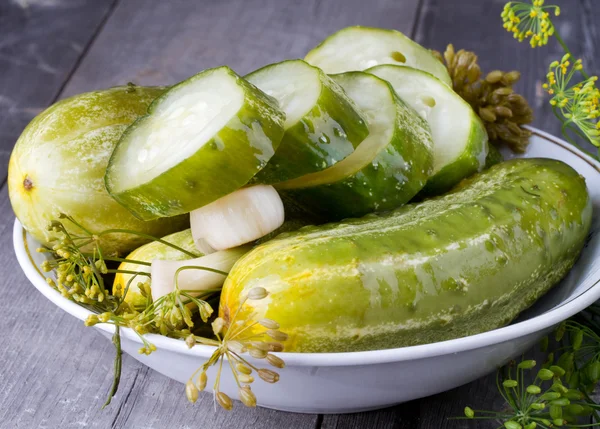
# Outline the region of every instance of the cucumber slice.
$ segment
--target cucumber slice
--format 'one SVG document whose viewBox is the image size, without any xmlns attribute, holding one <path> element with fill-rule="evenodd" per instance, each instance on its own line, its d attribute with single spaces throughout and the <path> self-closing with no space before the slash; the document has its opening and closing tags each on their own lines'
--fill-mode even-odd
<svg viewBox="0 0 600 429">
<path fill-rule="evenodd" d="M 140 219 L 146 220 L 190 212 L 240 188 L 265 166 L 276 150 L 283 134 L 284 113 L 279 110 L 276 102 L 227 67 L 220 67 L 204 71 L 173 87 L 150 105 L 147 115 L 139 119 L 126 130 L 111 157 L 105 177 L 105 184 L 110 194 Z"/>
<path fill-rule="evenodd" d="M 412 67 L 430 73 L 451 87 L 452 81 L 445 66 L 427 49 L 416 43 L 399 31 L 386 29 L 357 26 L 352 26 L 340 30 L 327 38 L 305 56 L 307 62 L 320 68 L 328 74 L 342 73 L 347 71 L 364 70 L 382 64 L 389 64 Z"/>
<path fill-rule="evenodd" d="M 274 185 L 311 211 L 324 214 L 329 220 L 360 216 L 376 211 L 388 210 L 406 203 L 424 186 L 431 174 L 433 165 L 432 138 L 426 121 L 400 99 L 386 81 L 364 72 L 350 72 L 332 76 L 342 87 L 367 118 L 370 134 L 351 155 L 326 170 Z"/>
<path fill-rule="evenodd" d="M 423 190 L 423 195 L 437 195 L 445 192 L 461 180 L 484 168 L 488 149 L 485 127 L 468 103 L 450 88 L 430 74 L 413 68 L 388 65 L 382 65 L 367 70 L 368 72 L 388 81 L 400 97 L 428 121 L 433 138 L 434 164 L 434 174 Z"/>
<path fill-rule="evenodd" d="M 366 123 L 354 104 L 339 86 L 321 70 L 301 60 L 290 60 L 261 68 L 245 77 L 250 82 L 269 95 L 277 99 L 281 109 L 286 113 L 285 133 L 275 154 L 264 169 L 254 177 L 257 182 L 271 184 L 291 179 L 327 168 L 350 154 L 369 133 Z"/>
</svg>

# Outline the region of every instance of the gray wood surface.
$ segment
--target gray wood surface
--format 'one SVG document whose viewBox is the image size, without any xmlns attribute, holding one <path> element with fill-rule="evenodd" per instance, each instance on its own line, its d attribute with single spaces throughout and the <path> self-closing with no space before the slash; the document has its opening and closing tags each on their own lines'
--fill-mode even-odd
<svg viewBox="0 0 600 429">
<path fill-rule="evenodd" d="M 370 2 L 362 0 L 217 0 L 196 1 L 178 0 L 173 1 L 121 0 L 103 31 L 98 37 L 65 89 L 65 95 L 131 82 L 144 85 L 171 84 L 190 76 L 205 68 L 227 64 L 240 74 L 245 74 L 263 65 L 291 58 L 302 58 L 308 50 L 329 34 L 343 27 L 359 24 L 395 28 L 410 33 L 416 17 L 418 0 L 381 0 Z"/>
<path fill-rule="evenodd" d="M 0 0 L 0 183 L 4 182 L 8 152 L 27 121 L 55 99 L 94 89 L 132 82 L 145 85 L 174 83 L 207 67 L 228 64 L 241 74 L 267 63 L 302 56 L 307 50 L 331 32 L 348 25 L 358 24 L 395 28 L 412 35 L 426 46 L 442 50 L 448 42 L 478 52 L 482 69 L 519 69 L 524 77 L 519 85 L 536 109 L 536 125 L 555 133 L 559 127 L 550 114 L 540 89 L 547 64 L 561 54 L 555 45 L 533 51 L 525 44 L 518 45 L 502 28 L 499 16 L 504 0 L 205 0 L 201 1 L 117 0 Z M 491 375 L 454 390 L 384 410 L 346 415 L 301 415 L 262 409 L 250 410 L 238 405 L 232 413 L 214 412 L 212 398 L 206 394 L 193 406 L 183 396 L 183 387 L 125 356 L 120 393 L 105 410 L 100 409 L 112 380 L 113 346 L 98 334 L 60 310 L 35 291 L 18 268 L 11 242 L 13 216 L 4 185 L 0 191 L 0 268 L 0 314 L 0 428 L 195 428 L 367 428 L 425 429 L 492 428 L 497 426 L 447 419 L 461 414 L 465 404 L 478 408 L 497 408 L 502 405 Z M 600 70 L 599 27 L 592 13 L 594 0 L 567 0 L 560 2 L 564 12 L 558 21 L 561 33 L 577 55 L 582 55 L 590 70 Z"/>
<path fill-rule="evenodd" d="M 6 167 L 12 147 L 25 125 L 44 108 L 55 100 L 91 41 L 106 18 L 115 0 L 1 0 L 0 5 L 0 179 L 0 184 L 6 175 Z"/>
<path fill-rule="evenodd" d="M 506 1 L 502 0 L 470 0 L 458 2 L 443 0 L 424 0 L 415 37 L 417 41 L 432 49 L 443 51 L 448 43 L 453 43 L 457 50 L 463 48 L 478 53 L 480 68 L 485 71 L 500 70 L 507 71 L 517 69 L 523 74 L 516 87 L 517 91 L 524 95 L 534 109 L 534 125 L 550 133 L 560 136 L 560 124 L 553 115 L 548 102 L 548 96 L 542 88 L 549 65 L 552 61 L 560 59 L 564 53 L 558 43 L 553 41 L 544 47 L 532 49 L 528 42 L 518 43 L 509 33 L 504 30 L 499 16 Z M 600 67 L 600 36 L 597 16 L 598 0 L 565 0 L 545 3 L 561 5 L 562 13 L 554 21 L 561 36 L 577 58 L 582 58 L 586 69 L 598 74 Z"/>
</svg>

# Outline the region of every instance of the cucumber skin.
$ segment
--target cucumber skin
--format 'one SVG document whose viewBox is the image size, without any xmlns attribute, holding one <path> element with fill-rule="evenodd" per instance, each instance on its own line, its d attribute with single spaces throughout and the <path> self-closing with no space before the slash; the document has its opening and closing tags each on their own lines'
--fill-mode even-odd
<svg viewBox="0 0 600 429">
<path fill-rule="evenodd" d="M 322 91 L 314 108 L 310 111 L 298 122 L 286 130 L 277 151 L 266 166 L 254 177 L 253 182 L 267 184 L 273 184 L 296 178 L 311 173 L 323 170 L 350 155 L 354 150 L 369 134 L 368 128 L 363 118 L 354 104 L 345 94 L 342 88 L 318 68 L 322 86 Z M 341 130 L 346 137 L 336 135 L 335 129 Z M 258 73 L 263 69 L 259 69 L 244 78 L 251 78 L 253 74 Z M 320 141 L 323 136 L 328 142 Z M 291 61 L 305 61 L 299 60 L 287 60 Z M 317 68 L 306 64 L 310 67 Z"/>
<path fill-rule="evenodd" d="M 500 164 L 463 182 L 447 195 L 404 207 L 384 215 L 373 215 L 336 224 L 304 228 L 297 232 L 281 236 L 256 248 L 236 263 L 225 282 L 220 304 L 220 315 L 227 321 L 239 310 L 238 319 L 250 323 L 265 317 L 276 320 L 290 337 L 283 346 L 289 352 L 337 352 L 382 349 L 436 342 L 484 332 L 507 324 L 562 278 L 578 258 L 591 224 L 592 207 L 583 178 L 563 162 L 547 159 L 515 159 Z M 247 301 L 239 311 L 240 300 L 255 286 L 263 286 L 271 293 L 261 301 Z"/>
<path fill-rule="evenodd" d="M 396 103 L 396 127 L 390 143 L 376 155 L 372 162 L 354 174 L 338 182 L 296 189 L 277 189 L 286 197 L 296 201 L 298 205 L 305 207 L 307 211 L 330 221 L 340 220 L 346 218 L 363 216 L 369 213 L 395 209 L 409 201 L 428 183 L 433 167 L 432 140 L 428 124 L 414 110 L 398 97 L 389 83 L 374 76 L 387 86 Z M 421 136 L 402 124 L 418 122 L 418 133 L 427 137 L 429 141 L 429 149 L 420 140 Z M 363 74 L 365 72 L 348 72 L 341 75 Z"/>
<path fill-rule="evenodd" d="M 463 179 L 483 170 L 485 167 L 489 146 L 487 133 L 484 125 L 480 118 L 472 111 L 473 119 L 469 137 L 469 143 L 459 158 L 451 164 L 444 167 L 429 179 L 427 183 L 420 193 L 418 199 L 433 196 L 440 195 L 451 189 Z"/>
<path fill-rule="evenodd" d="M 145 87 L 132 84 L 79 94 L 56 102 L 31 120 L 15 144 L 9 161 L 7 181 L 9 198 L 14 211 L 24 228 L 39 242 L 50 246 L 61 235 L 47 229 L 48 223 L 64 213 L 72 217 L 86 229 L 95 233 L 110 229 L 131 230 L 155 236 L 161 236 L 189 226 L 189 219 L 185 216 L 146 222 L 142 222 L 113 200 L 104 187 L 103 177 L 112 152 L 126 128 L 146 112 L 149 105 L 168 88 L 162 87 Z M 100 237 L 98 242 L 105 256 L 122 256 L 150 240 L 139 236 L 126 233 L 115 233 Z M 81 235 L 84 231 L 69 222 L 63 222 L 70 234 Z M 25 175 L 33 182 L 33 189 L 25 188 L 23 182 Z M 90 252 L 94 250 L 95 243 L 83 246 L 82 251 Z"/>
<path fill-rule="evenodd" d="M 126 258 L 127 259 L 151 263 L 154 259 L 169 260 L 181 260 L 190 259 L 190 256 L 165 244 L 156 241 L 152 241 L 132 251 Z M 129 285 L 124 301 L 141 312 L 148 304 L 148 298 L 142 295 L 138 286 L 139 282 L 149 281 L 149 277 L 141 275 L 135 278 Z M 197 254 L 197 258 L 204 255 L 197 250 L 191 232 L 189 228 L 182 231 L 178 232 L 162 237 L 163 240 L 180 247 L 192 253 Z M 115 296 L 121 296 L 134 274 L 122 273 L 116 273 L 113 283 L 113 289 Z M 119 266 L 118 270 L 132 271 L 150 273 L 150 266 L 126 262 L 122 262 Z M 116 288 L 116 284 L 120 284 L 121 288 Z"/>
<path fill-rule="evenodd" d="M 495 165 L 504 161 L 504 157 L 497 147 L 493 143 L 488 142 L 488 155 L 487 153 L 484 169 L 488 169 Z"/>
<path fill-rule="evenodd" d="M 263 93 L 227 67 L 222 67 L 246 89 L 245 103 L 235 116 L 217 134 L 190 157 L 148 182 L 137 187 L 120 192 L 113 191 L 111 172 L 118 146 L 113 153 L 105 176 L 105 185 L 112 197 L 128 209 L 141 220 L 147 220 L 187 213 L 212 202 L 240 188 L 247 183 L 265 166 L 276 150 L 283 135 L 284 114 L 279 109 L 275 100 Z M 260 148 L 248 143 L 248 134 L 256 132 L 253 126 L 258 126 L 271 141 L 272 147 Z M 164 94 L 149 106 L 147 115 L 139 119 L 128 128 L 121 138 L 121 142 L 138 127 L 143 125 L 155 108 L 169 94 Z M 208 69 L 176 85 L 170 89 L 179 87 L 216 69 Z M 205 169 L 211 170 L 213 174 L 204 174 L 201 181 L 197 173 Z"/>
</svg>

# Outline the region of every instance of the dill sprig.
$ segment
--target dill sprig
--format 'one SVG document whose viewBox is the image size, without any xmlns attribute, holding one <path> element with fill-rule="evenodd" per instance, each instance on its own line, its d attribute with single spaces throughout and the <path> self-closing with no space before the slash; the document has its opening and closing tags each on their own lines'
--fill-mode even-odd
<svg viewBox="0 0 600 429">
<path fill-rule="evenodd" d="M 597 77 L 593 76 L 576 83 L 572 82 L 577 73 L 582 71 L 583 67 L 580 58 L 571 64 L 571 55 L 567 52 L 560 61 L 555 61 L 550 64 L 546 82 L 542 87 L 553 97 L 549 100 L 554 114 L 563 123 L 562 132 L 570 143 L 579 146 L 577 142 L 571 135 L 588 141 L 595 146 L 600 148 L 600 109 L 600 90 L 596 86 Z"/>
<path fill-rule="evenodd" d="M 556 16 L 560 16 L 560 7 L 553 5 L 544 5 L 544 0 L 532 0 L 531 3 L 519 2 L 509 2 L 505 5 L 501 16 L 503 20 L 505 29 L 513 34 L 514 38 L 520 41 L 529 39 L 532 48 L 547 45 L 549 37 L 555 34 L 556 30 L 550 18 L 551 12 Z"/>
<path fill-rule="evenodd" d="M 250 324 L 236 320 L 237 313 L 226 328 L 224 319 L 216 318 L 212 323 L 214 339 L 194 334 L 194 320 L 197 315 L 203 324 L 208 324 L 214 311 L 207 300 L 218 295 L 221 289 L 210 289 L 199 292 L 179 288 L 179 274 L 185 270 L 200 269 L 227 276 L 226 272 L 207 267 L 189 265 L 179 268 L 174 275 L 172 292 L 153 300 L 151 290 L 151 276 L 148 272 L 113 269 L 109 269 L 105 261 L 122 262 L 146 266 L 152 265 L 144 261 L 105 256 L 100 245 L 100 237 L 114 232 L 133 234 L 168 245 L 192 258 L 199 256 L 167 241 L 134 231 L 115 229 L 95 233 L 86 229 L 74 219 L 61 213 L 59 219 L 51 222 L 47 228 L 57 234 L 52 247 L 42 246 L 37 251 L 53 255 L 40 265 L 44 272 L 55 274 L 55 278 L 47 277 L 46 282 L 66 298 L 92 311 L 85 322 L 85 326 L 93 326 L 99 323 L 111 324 L 115 328 L 112 340 L 116 351 L 113 369 L 113 382 L 103 408 L 109 404 L 118 390 L 122 366 L 121 328 L 131 328 L 138 336 L 143 344 L 138 353 L 149 355 L 157 349 L 144 335 L 151 333 L 184 340 L 190 348 L 199 343 L 217 347 L 211 358 L 192 375 L 190 380 L 195 379 L 195 384 L 186 383 L 186 396 L 193 402 L 197 399 L 199 391 L 206 387 L 206 371 L 211 365 L 219 364 L 218 375 L 214 385 L 215 399 L 223 408 L 230 410 L 234 403 L 225 393 L 218 391 L 224 358 L 229 361 L 242 403 L 251 407 L 256 406 L 256 398 L 250 387 L 253 371 L 263 380 L 272 383 L 279 381 L 279 375 L 275 371 L 254 366 L 242 356 L 247 351 L 252 358 L 264 359 L 274 367 L 284 368 L 283 360 L 269 352 L 278 352 L 283 350 L 282 342 L 288 337 L 279 330 L 277 322 L 266 319 Z M 124 300 L 134 280 L 146 302 L 144 309 L 136 309 Z M 115 273 L 132 274 L 126 285 L 116 284 L 113 289 L 106 284 L 106 276 Z M 265 288 L 253 288 L 245 299 L 257 300 L 268 296 Z M 82 233 L 77 234 L 69 231 L 62 222 L 72 222 Z M 263 327 L 265 331 L 248 333 L 257 324 Z"/>
<path fill-rule="evenodd" d="M 569 428 L 597 427 L 600 423 L 600 405 L 593 400 L 591 396 L 600 381 L 600 304 L 596 303 L 581 313 L 561 324 L 556 330 L 552 350 L 548 349 L 550 342 L 546 337 L 542 342 L 542 350 L 547 354 L 546 361 L 529 384 L 527 372 L 536 368 L 536 361 L 524 360 L 517 365 L 513 375 L 515 362 L 497 372 L 497 387 L 507 406 L 499 411 L 475 410 L 465 407 L 465 415 L 467 419 L 491 420 L 501 423 L 500 428 L 513 429 L 543 429 L 560 427 Z M 581 419 L 592 419 L 592 423 L 583 423 Z"/>
<path fill-rule="evenodd" d="M 600 91 L 596 85 L 597 77 L 589 75 L 585 70 L 581 59 L 576 59 L 571 66 L 574 56 L 560 35 L 551 19 L 551 15 L 560 16 L 560 7 L 553 5 L 545 5 L 543 0 L 531 0 L 531 2 L 508 2 L 505 6 L 501 15 L 506 30 L 512 33 L 517 40 L 522 41 L 528 39 L 533 48 L 546 45 L 550 37 L 554 37 L 563 49 L 565 54 L 560 61 L 553 61 L 546 76 L 547 80 L 543 87 L 552 97 L 550 101 L 553 113 L 562 123 L 561 132 L 570 143 L 579 147 L 578 140 L 586 141 L 598 148 L 597 153 L 591 153 L 583 148 L 590 156 L 600 159 Z"/>
<path fill-rule="evenodd" d="M 234 379 L 238 388 L 238 392 L 241 402 L 248 407 L 256 407 L 256 398 L 249 385 L 254 382 L 254 373 L 266 383 L 277 383 L 280 377 L 278 373 L 270 369 L 259 368 L 248 361 L 243 355 L 247 352 L 252 358 L 263 359 L 274 368 L 285 368 L 285 363 L 281 358 L 271 353 L 284 351 L 282 343 L 287 339 L 287 335 L 279 330 L 279 323 L 270 319 L 263 319 L 249 323 L 244 320 L 238 320 L 238 316 L 246 300 L 260 300 L 268 296 L 268 292 L 263 287 L 254 287 L 242 301 L 239 307 L 229 322 L 229 326 L 225 330 L 225 319 L 217 318 L 212 324 L 213 331 L 218 340 L 217 348 L 207 362 L 191 375 L 185 386 L 186 395 L 189 401 L 193 403 L 198 399 L 198 393 L 204 390 L 207 384 L 207 369 L 213 365 L 218 365 L 217 375 L 213 385 L 214 399 L 223 409 L 232 410 L 233 402 L 229 396 L 220 390 L 220 383 L 224 360 L 227 359 Z M 185 340 L 189 347 L 193 346 L 198 338 L 194 336 L 190 336 Z M 254 328 L 258 326 L 263 329 L 258 332 Z"/>
</svg>

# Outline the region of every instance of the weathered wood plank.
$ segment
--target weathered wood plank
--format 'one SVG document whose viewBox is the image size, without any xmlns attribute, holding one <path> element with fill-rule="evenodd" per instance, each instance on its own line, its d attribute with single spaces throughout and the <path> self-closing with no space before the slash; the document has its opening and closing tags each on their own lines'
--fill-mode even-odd
<svg viewBox="0 0 600 429">
<path fill-rule="evenodd" d="M 515 89 L 527 98 L 534 109 L 535 117 L 533 125 L 553 134 L 560 136 L 560 124 L 553 115 L 548 100 L 548 96 L 542 88 L 549 65 L 553 60 L 560 60 L 564 52 L 558 43 L 554 40 L 544 47 L 532 49 L 527 42 L 518 43 L 510 34 L 503 29 L 500 16 L 505 0 L 496 0 L 488 1 L 470 0 L 458 2 L 449 2 L 441 0 L 424 0 L 416 38 L 421 43 L 430 48 L 443 51 L 448 43 L 453 43 L 456 49 L 462 48 L 473 51 L 478 55 L 481 68 L 484 72 L 500 69 L 506 71 L 516 69 L 523 74 Z M 567 2 L 555 2 L 561 5 L 562 12 L 560 16 L 553 18 L 558 31 L 575 56 L 583 59 L 587 69 L 597 74 L 600 69 L 600 42 L 598 21 L 594 19 L 592 0 L 576 0 Z"/>
<path fill-rule="evenodd" d="M 361 429 L 365 428 L 372 429 L 413 429 L 418 427 L 421 417 L 419 414 L 419 405 L 418 401 L 414 401 L 405 404 L 380 410 L 355 414 L 339 415 L 324 415 L 320 429 Z"/>
<path fill-rule="evenodd" d="M 227 64 L 242 74 L 269 63 L 291 58 L 303 57 L 307 51 L 322 39 L 337 29 L 356 24 L 387 27 L 411 31 L 418 0 L 365 2 L 361 0 L 312 0 L 308 1 L 252 0 L 233 0 L 193 2 L 182 0 L 154 3 L 152 8 L 143 0 L 121 1 L 112 17 L 67 87 L 65 94 L 69 95 L 79 92 L 126 83 L 130 81 L 143 85 L 171 84 L 207 68 Z"/>
<path fill-rule="evenodd" d="M 12 227 L 14 219 L 5 184 L 0 193 L 0 264 L 3 268 L 0 283 L 2 323 L 1 335 L 3 344 L 0 348 L 1 378 L 0 401 L 0 427 L 72 427 L 83 421 L 93 427 L 107 427 L 93 424 L 99 419 L 108 419 L 117 412 L 112 407 L 101 413 L 102 396 L 110 384 L 111 344 L 89 330 L 84 332 L 84 326 L 40 295 L 28 281 L 20 269 L 6 269 L 18 266 L 12 247 Z M 122 384 L 125 388 L 132 383 L 134 372 L 125 374 Z M 80 401 L 84 396 L 88 402 Z"/>
<path fill-rule="evenodd" d="M 91 40 L 113 5 L 114 0 L 5 0 L 0 3 L 0 184 L 6 176 L 6 165 L 13 146 L 21 131 L 30 120 L 44 108 L 53 102 Z"/>
</svg>

